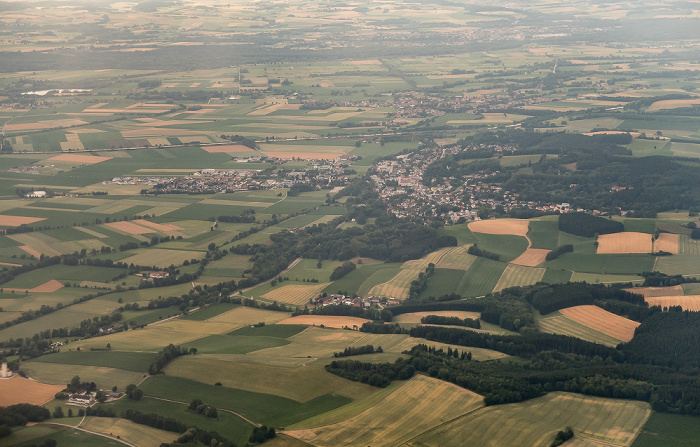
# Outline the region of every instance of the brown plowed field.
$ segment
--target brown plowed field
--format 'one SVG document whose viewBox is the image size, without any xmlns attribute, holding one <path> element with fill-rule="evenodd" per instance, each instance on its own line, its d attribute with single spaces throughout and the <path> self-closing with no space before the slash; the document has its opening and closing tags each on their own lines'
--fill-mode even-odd
<svg viewBox="0 0 700 447">
<path fill-rule="evenodd" d="M 651 253 L 652 249 L 651 235 L 646 233 L 630 232 L 622 232 L 624 233 L 607 234 L 598 236 L 598 245 L 597 254 L 604 254 Z"/>
<path fill-rule="evenodd" d="M 674 254 L 679 254 L 679 234 L 664 233 L 660 233 L 658 239 L 654 243 L 654 252 L 664 251 Z"/>
<path fill-rule="evenodd" d="M 550 250 L 544 249 L 539 249 L 529 248 L 517 258 L 510 263 L 523 266 L 534 267 L 544 262 L 546 257 Z"/>
<path fill-rule="evenodd" d="M 0 379 L 0 406 L 8 406 L 23 403 L 29 403 L 35 405 L 42 405 L 52 400 L 57 392 L 62 391 L 66 385 L 55 385 L 45 384 L 16 376 L 9 379 Z"/>
<path fill-rule="evenodd" d="M 560 310 L 560 313 L 568 318 L 573 320 L 586 326 L 604 333 L 612 337 L 625 341 L 631 340 L 634 334 L 634 330 L 641 324 L 639 323 L 619 316 L 593 305 L 581 305 Z"/>
<path fill-rule="evenodd" d="M 468 227 L 471 231 L 488 234 L 505 235 L 516 235 L 526 237 L 529 227 L 529 220 L 507 219 L 499 219 L 497 220 L 484 220 L 472 222 L 468 224 Z"/>
<path fill-rule="evenodd" d="M 5 215 L 0 215 L 0 226 L 19 226 L 23 224 L 28 224 L 40 221 L 46 218 L 40 218 L 19 216 Z"/>
</svg>

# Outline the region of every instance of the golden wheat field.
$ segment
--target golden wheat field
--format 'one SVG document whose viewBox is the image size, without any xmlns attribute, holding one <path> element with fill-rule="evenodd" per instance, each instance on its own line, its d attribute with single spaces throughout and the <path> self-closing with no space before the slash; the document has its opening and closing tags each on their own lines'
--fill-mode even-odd
<svg viewBox="0 0 700 447">
<path fill-rule="evenodd" d="M 322 283 L 324 284 L 306 285 L 295 284 L 289 285 L 285 285 L 272 290 L 262 295 L 262 298 L 288 304 L 303 305 L 307 303 L 312 299 L 317 297 L 329 283 Z"/>
<path fill-rule="evenodd" d="M 600 235 L 598 238 L 598 244 L 597 253 L 602 254 L 615 254 L 638 253 L 650 253 L 652 250 L 652 236 L 646 233 L 630 232 L 619 233 Z"/>
<path fill-rule="evenodd" d="M 468 228 L 473 232 L 501 235 L 516 235 L 526 237 L 529 227 L 529 221 L 525 220 L 509 219 L 499 219 L 497 220 L 484 220 L 472 222 L 468 224 Z"/>
<path fill-rule="evenodd" d="M 645 301 L 651 306 L 661 306 L 662 308 L 674 306 L 679 306 L 684 310 L 696 312 L 700 311 L 700 295 L 676 295 L 674 296 L 667 296 L 645 297 Z"/>
</svg>

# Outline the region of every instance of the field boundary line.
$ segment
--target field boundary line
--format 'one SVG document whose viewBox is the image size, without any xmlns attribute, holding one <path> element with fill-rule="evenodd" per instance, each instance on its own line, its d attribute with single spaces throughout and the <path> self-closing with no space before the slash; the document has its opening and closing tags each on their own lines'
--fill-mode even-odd
<svg viewBox="0 0 700 447">
<path fill-rule="evenodd" d="M 128 442 L 120 438 L 118 438 L 105 434 L 85 429 L 78 426 L 74 426 L 67 424 L 51 422 L 41 422 L 36 425 L 53 425 L 62 426 L 82 431 L 91 434 L 110 439 L 132 447 L 139 447 L 136 445 Z"/>
<path fill-rule="evenodd" d="M 245 289 L 239 291 L 235 294 L 241 295 L 255 288 L 266 284 L 272 281 L 277 279 L 278 277 L 287 273 L 300 262 L 301 262 L 303 258 L 299 257 L 292 262 L 286 269 L 281 272 L 277 274 L 272 278 L 263 282 L 261 282 Z"/>
<path fill-rule="evenodd" d="M 228 412 L 237 416 L 242 419 L 246 422 L 256 427 L 260 427 L 262 425 L 255 422 L 232 410 L 222 408 L 218 408 L 218 410 Z M 188 405 L 188 403 L 152 396 L 143 396 L 146 398 L 158 400 L 185 405 Z"/>
<path fill-rule="evenodd" d="M 640 426 L 639 430 L 635 434 L 632 439 L 630 443 L 627 445 L 632 446 L 640 434 L 644 431 L 644 427 L 654 411 L 650 409 L 647 416 L 644 421 Z"/>
<path fill-rule="evenodd" d="M 482 399 L 482 405 L 464 414 L 458 416 L 447 421 L 441 423 L 423 432 L 416 435 L 400 444 L 399 446 L 405 446 L 416 438 L 440 428 L 457 420 L 463 418 L 483 409 L 487 408 L 483 403 Z"/>
</svg>

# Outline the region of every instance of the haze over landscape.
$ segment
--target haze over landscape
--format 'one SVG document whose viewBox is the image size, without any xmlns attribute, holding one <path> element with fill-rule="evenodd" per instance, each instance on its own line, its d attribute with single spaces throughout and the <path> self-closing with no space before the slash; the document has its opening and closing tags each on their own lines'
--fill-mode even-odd
<svg viewBox="0 0 700 447">
<path fill-rule="evenodd" d="M 700 445 L 700 32 L 700 0 L 616 1 L 327 0 L 195 1 L 0 0 L 0 446 L 254 446 L 285 447 L 326 446 L 663 447 Z"/>
</svg>

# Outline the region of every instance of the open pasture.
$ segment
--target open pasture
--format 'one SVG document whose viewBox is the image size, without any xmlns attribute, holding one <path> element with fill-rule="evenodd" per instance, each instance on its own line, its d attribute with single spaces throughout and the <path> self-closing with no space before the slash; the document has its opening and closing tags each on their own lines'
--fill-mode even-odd
<svg viewBox="0 0 700 447">
<path fill-rule="evenodd" d="M 564 316 L 559 312 L 555 312 L 537 320 L 537 325 L 540 330 L 544 332 L 571 336 L 576 337 L 581 339 L 611 347 L 617 346 L 622 340 L 610 336 L 604 333 L 584 325 Z"/>
<path fill-rule="evenodd" d="M 65 388 L 65 384 L 61 385 L 51 385 L 23 378 L 19 376 L 15 376 L 10 379 L 0 379 L 0 406 L 8 406 L 23 403 L 28 403 L 36 405 L 41 405 L 54 399 L 55 394 Z"/>
<path fill-rule="evenodd" d="M 510 262 L 525 254 L 529 246 L 529 242 L 526 237 L 518 235 L 474 233 L 477 240 L 478 248 L 499 255 L 499 260 L 505 262 Z M 532 257 L 532 253 L 522 259 L 528 259 Z"/>
<path fill-rule="evenodd" d="M 65 347 L 63 351 L 42 356 L 36 358 L 32 362 L 59 364 L 64 364 L 101 367 L 122 369 L 127 371 L 140 372 L 146 372 L 151 364 L 155 361 L 156 357 L 153 353 L 118 351 L 76 351 L 70 350 L 70 344 Z M 103 348 L 108 343 L 105 342 Z"/>
<path fill-rule="evenodd" d="M 420 299 L 432 297 L 436 298 L 445 295 L 453 293 L 458 290 L 465 273 L 464 270 L 444 269 L 436 269 L 428 281 L 426 287 L 419 295 Z"/>
<path fill-rule="evenodd" d="M 530 267 L 535 267 L 545 262 L 547 254 L 551 251 L 547 249 L 527 248 L 527 250 L 511 262 L 511 264 Z"/>
<path fill-rule="evenodd" d="M 499 405 L 484 408 L 429 431 L 408 442 L 407 446 L 434 446 L 447 447 L 468 445 L 508 447 L 530 446 L 537 447 L 549 447 L 557 432 L 567 426 L 571 426 L 575 434 L 574 440 L 584 440 L 586 446 L 630 446 L 651 412 L 647 403 L 631 401 L 584 396 L 571 393 L 553 392 L 542 397 L 515 404 Z"/>
<path fill-rule="evenodd" d="M 124 390 L 127 385 L 133 383 L 137 383 L 143 378 L 144 372 L 139 372 L 129 371 L 121 369 L 98 366 L 88 366 L 82 365 L 77 368 L 75 364 L 68 364 L 50 363 L 33 361 L 23 363 L 22 369 L 26 371 L 28 376 L 41 382 L 62 385 L 68 384 L 76 374 L 80 375 L 82 380 L 96 383 L 99 388 L 106 389 L 110 389 L 114 386 L 117 386 L 119 390 Z"/>
<path fill-rule="evenodd" d="M 44 445 L 43 443 L 50 440 L 55 440 L 60 446 L 83 447 L 122 447 L 124 444 L 116 440 L 112 440 L 101 436 L 58 425 L 52 425 L 42 424 L 22 427 L 12 433 L 11 435 L 4 439 L 4 443 L 8 446 L 26 447 L 37 445 Z"/>
<path fill-rule="evenodd" d="M 446 382 L 424 376 L 414 376 L 369 409 L 343 422 L 313 429 L 298 429 L 286 433 L 313 445 L 323 446 L 328 445 L 354 445 L 395 446 L 400 445 L 427 430 L 452 419 L 475 410 L 483 405 L 481 396 Z M 298 427 L 304 427 L 302 422 Z"/>
<path fill-rule="evenodd" d="M 631 232 L 625 232 L 621 233 L 607 234 L 598 236 L 598 246 L 597 253 L 602 254 L 620 254 L 643 253 L 650 253 L 652 250 L 652 239 L 650 235 L 645 233 Z"/>
<path fill-rule="evenodd" d="M 679 241 L 680 235 L 667 233 L 660 233 L 658 239 L 655 240 L 653 244 L 653 251 L 658 252 L 663 251 L 674 254 L 679 254 Z"/>
<path fill-rule="evenodd" d="M 700 427 L 695 416 L 671 414 L 664 413 L 652 412 L 631 447 L 666 447 L 670 446 L 681 447 L 691 447 L 695 446 L 700 438 Z"/>
<path fill-rule="evenodd" d="M 503 272 L 497 283 L 494 287 L 493 292 L 499 292 L 506 288 L 516 286 L 525 286 L 532 285 L 542 280 L 547 269 L 522 266 L 522 265 L 509 264 Z"/>
<path fill-rule="evenodd" d="M 385 282 L 391 279 L 398 273 L 400 264 L 396 263 L 364 263 L 343 277 L 330 284 L 324 291 L 328 293 L 336 293 L 339 291 L 345 291 L 349 294 L 357 294 L 362 297 L 374 286 Z"/>
<path fill-rule="evenodd" d="M 290 342 L 281 338 L 260 336 L 238 336 L 215 334 L 194 340 L 184 345 L 187 348 L 197 348 L 198 353 L 211 354 L 245 354 L 264 349 L 282 346 L 289 344 Z"/>
<path fill-rule="evenodd" d="M 684 311 L 700 312 L 700 295 L 672 295 L 670 296 L 665 296 L 645 297 L 645 301 L 651 306 L 661 306 L 662 308 L 666 308 L 674 306 L 680 306 Z"/>
<path fill-rule="evenodd" d="M 261 298 L 288 304 L 299 305 L 301 306 L 307 303 L 312 299 L 318 297 L 319 295 L 330 283 L 326 283 L 324 284 L 306 285 L 296 284 L 284 285 L 274 289 L 262 295 Z"/>
<path fill-rule="evenodd" d="M 634 335 L 634 331 L 641 324 L 609 312 L 603 309 L 593 305 L 581 305 L 560 310 L 561 314 L 570 319 L 598 331 L 623 341 L 630 341 Z"/>
<path fill-rule="evenodd" d="M 559 244 L 559 237 L 558 222 L 555 220 L 543 220 L 531 220 L 529 223 L 529 230 L 526 236 L 527 236 L 530 241 L 530 247 L 536 249 L 544 249 L 551 250 L 556 248 Z"/>
<path fill-rule="evenodd" d="M 546 262 L 544 266 L 548 268 L 568 270 L 576 272 L 596 273 L 617 275 L 622 274 L 640 274 L 645 271 L 650 271 L 654 270 L 654 263 L 656 258 L 647 254 L 602 254 L 582 253 L 575 251 L 572 253 L 566 253 L 554 260 Z M 659 265 L 663 258 L 676 259 L 682 255 L 674 255 L 676 256 L 663 257 L 659 258 Z"/>
<path fill-rule="evenodd" d="M 680 274 L 687 276 L 700 277 L 700 256 L 697 254 L 690 254 L 683 253 L 676 255 L 658 257 L 654 270 L 670 275 Z"/>
<path fill-rule="evenodd" d="M 484 220 L 472 222 L 467 225 L 472 232 L 500 235 L 513 235 L 526 237 L 529 229 L 529 221 L 525 220 L 509 219 L 500 219 L 496 220 Z"/>
<path fill-rule="evenodd" d="M 163 443 L 169 443 L 175 441 L 180 435 L 177 433 L 156 429 L 145 425 L 137 424 L 131 421 L 119 418 L 88 417 L 80 424 L 81 428 L 119 438 L 127 442 L 143 447 L 158 447 Z"/>
<path fill-rule="evenodd" d="M 245 356 L 238 361 L 223 360 L 198 355 L 180 357 L 166 367 L 166 374 L 201 381 L 201 371 L 207 371 L 207 381 L 220 381 L 224 387 L 248 390 L 253 392 L 276 395 L 304 403 L 331 393 L 339 394 L 352 399 L 358 399 L 376 392 L 375 388 L 362 383 L 349 381 L 340 377 L 326 372 L 324 366 L 325 362 L 314 362 L 301 367 L 289 367 L 246 362 Z"/>
</svg>

